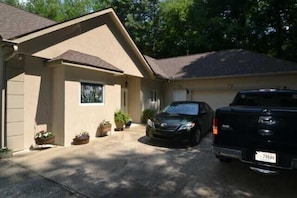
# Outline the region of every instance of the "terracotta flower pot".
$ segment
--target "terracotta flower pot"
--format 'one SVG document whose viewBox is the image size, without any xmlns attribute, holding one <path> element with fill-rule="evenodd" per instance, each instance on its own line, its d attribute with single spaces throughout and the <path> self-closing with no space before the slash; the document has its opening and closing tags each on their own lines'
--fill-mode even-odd
<svg viewBox="0 0 297 198">
<path fill-rule="evenodd" d="M 78 137 L 75 137 L 73 140 L 73 144 L 76 145 L 86 144 L 89 143 L 89 136 L 82 136 Z"/>
<path fill-rule="evenodd" d="M 106 136 L 109 131 L 111 131 L 111 129 L 112 125 L 110 124 L 108 125 L 100 125 L 99 127 L 99 131 L 98 135 L 99 137 Z"/>
<path fill-rule="evenodd" d="M 55 140 L 55 136 L 52 135 L 52 136 L 45 138 L 44 137 L 40 138 L 35 138 L 35 142 L 37 145 L 50 144 L 54 144 Z"/>
<path fill-rule="evenodd" d="M 120 122 L 115 122 L 116 126 L 115 131 L 123 131 L 124 129 L 124 123 Z"/>
</svg>

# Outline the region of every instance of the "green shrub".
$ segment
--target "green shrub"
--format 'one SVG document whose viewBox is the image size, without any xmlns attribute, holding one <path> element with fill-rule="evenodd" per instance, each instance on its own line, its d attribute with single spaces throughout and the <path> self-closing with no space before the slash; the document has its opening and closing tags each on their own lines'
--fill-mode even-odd
<svg viewBox="0 0 297 198">
<path fill-rule="evenodd" d="M 130 120 L 130 116 L 122 111 L 121 110 L 117 110 L 114 114 L 114 120 L 116 123 L 120 123 L 125 124 Z"/>
<path fill-rule="evenodd" d="M 145 109 L 142 114 L 142 123 L 147 123 L 147 120 L 152 118 L 156 113 L 156 111 L 151 109 Z"/>
</svg>

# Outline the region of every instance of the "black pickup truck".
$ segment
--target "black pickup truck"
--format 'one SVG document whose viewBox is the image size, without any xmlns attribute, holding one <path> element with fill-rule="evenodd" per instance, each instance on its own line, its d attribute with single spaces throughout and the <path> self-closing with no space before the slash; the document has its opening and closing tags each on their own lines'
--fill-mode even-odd
<svg viewBox="0 0 297 198">
<path fill-rule="evenodd" d="M 238 92 L 230 106 L 226 107 L 218 108 L 215 113 L 215 118 L 213 124 L 213 132 L 214 138 L 212 147 L 215 154 L 218 159 L 223 162 L 228 162 L 233 159 L 237 159 L 245 163 L 250 164 L 252 169 L 265 173 L 275 172 L 281 169 L 297 169 L 297 90 L 277 89 L 259 89 L 257 90 L 247 90 Z"/>
</svg>

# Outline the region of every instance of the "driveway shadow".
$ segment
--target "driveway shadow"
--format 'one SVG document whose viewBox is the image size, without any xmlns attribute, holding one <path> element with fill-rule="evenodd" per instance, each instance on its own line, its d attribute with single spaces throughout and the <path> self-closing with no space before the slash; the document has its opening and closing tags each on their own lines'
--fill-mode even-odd
<svg viewBox="0 0 297 198">
<path fill-rule="evenodd" d="M 170 142 L 158 140 L 150 139 L 150 138 L 146 136 L 143 136 L 139 138 L 138 141 L 144 144 L 157 147 L 171 148 L 174 149 L 185 149 L 192 148 L 186 143 L 174 142 Z"/>
<path fill-rule="evenodd" d="M 175 149 L 186 149 L 199 147 L 205 149 L 209 149 L 211 148 L 212 140 L 212 133 L 208 133 L 204 135 L 201 141 L 198 145 L 194 146 L 190 146 L 188 143 L 184 142 L 171 142 L 159 140 L 150 139 L 150 138 L 144 135 L 138 139 L 138 142 L 148 145 L 158 147 L 170 148 Z"/>
</svg>

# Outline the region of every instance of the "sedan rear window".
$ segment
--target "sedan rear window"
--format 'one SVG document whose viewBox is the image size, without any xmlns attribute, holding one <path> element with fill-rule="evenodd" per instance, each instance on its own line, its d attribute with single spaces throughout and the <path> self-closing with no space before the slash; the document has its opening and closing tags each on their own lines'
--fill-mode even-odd
<svg viewBox="0 0 297 198">
<path fill-rule="evenodd" d="M 164 112 L 172 114 L 176 114 L 191 115 L 198 115 L 199 109 L 199 105 L 196 103 L 174 103 L 176 104 L 172 104 L 166 107 L 163 111 Z"/>
</svg>

